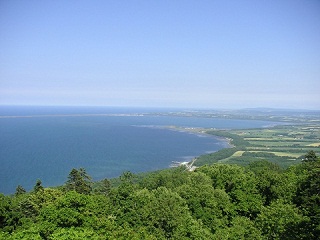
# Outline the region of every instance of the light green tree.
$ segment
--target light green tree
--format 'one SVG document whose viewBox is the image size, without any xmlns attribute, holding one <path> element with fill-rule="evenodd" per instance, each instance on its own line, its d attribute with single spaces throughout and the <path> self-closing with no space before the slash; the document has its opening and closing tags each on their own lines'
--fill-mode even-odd
<svg viewBox="0 0 320 240">
<path fill-rule="evenodd" d="M 260 209 L 263 204 L 263 200 L 258 190 L 257 185 L 257 180 L 253 173 L 240 166 L 235 165 L 219 164 L 215 164 L 213 165 L 200 167 L 197 171 L 204 173 L 212 179 L 212 183 L 214 188 L 223 190 L 230 196 L 231 200 L 235 206 L 235 210 L 237 211 L 239 215 L 248 217 L 253 219 L 260 211 Z"/>
<path fill-rule="evenodd" d="M 300 239 L 299 236 L 301 233 L 300 225 L 307 219 L 300 212 L 298 208 L 292 204 L 285 203 L 281 200 L 273 202 L 270 206 L 264 207 L 262 209 L 256 220 L 256 225 L 267 239 Z"/>
</svg>

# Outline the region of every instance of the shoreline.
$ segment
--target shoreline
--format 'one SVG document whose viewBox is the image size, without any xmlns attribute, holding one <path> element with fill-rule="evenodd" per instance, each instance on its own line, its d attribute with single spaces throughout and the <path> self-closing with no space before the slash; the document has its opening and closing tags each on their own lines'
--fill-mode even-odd
<svg viewBox="0 0 320 240">
<path fill-rule="evenodd" d="M 209 134 L 206 132 L 209 130 L 214 130 L 212 129 L 201 128 L 193 127 L 189 127 L 169 126 L 165 126 L 163 127 L 159 126 L 155 126 L 153 127 L 157 127 L 175 131 L 190 133 L 196 135 L 202 135 L 202 136 L 214 138 L 221 142 L 225 143 L 227 146 L 220 149 L 216 151 L 209 152 L 193 157 L 191 161 L 184 161 L 180 162 L 176 161 L 172 161 L 172 163 L 170 166 L 170 168 L 176 167 L 185 166 L 187 171 L 193 171 L 197 168 L 199 167 L 195 166 L 194 165 L 194 164 L 198 159 L 200 156 L 209 154 L 217 152 L 223 149 L 237 147 L 231 143 L 234 140 L 231 138 L 225 137 Z"/>
<path fill-rule="evenodd" d="M 197 135 L 214 138 L 222 142 L 223 142 L 227 143 L 228 147 L 233 148 L 231 147 L 235 147 L 231 142 L 233 139 L 227 137 L 219 136 L 207 133 L 207 131 L 212 130 L 218 130 L 214 128 L 204 128 L 198 127 L 200 128 L 194 127 L 187 127 L 171 126 L 167 126 L 163 128 L 165 128 L 170 130 L 175 131 L 185 132 Z M 226 130 L 224 129 L 218 129 L 221 130 Z"/>
</svg>

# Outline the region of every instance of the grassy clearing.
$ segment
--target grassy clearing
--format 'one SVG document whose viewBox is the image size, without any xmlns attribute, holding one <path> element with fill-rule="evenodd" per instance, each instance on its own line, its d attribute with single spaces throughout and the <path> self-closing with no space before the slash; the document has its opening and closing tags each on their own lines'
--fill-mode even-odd
<svg viewBox="0 0 320 240">
<path fill-rule="evenodd" d="M 309 144 L 306 146 L 316 147 L 320 147 L 320 142 L 316 143 Z"/>
<path fill-rule="evenodd" d="M 238 151 L 234 153 L 231 157 L 238 157 L 242 156 L 242 154 L 246 151 Z"/>
<path fill-rule="evenodd" d="M 306 153 L 296 153 L 280 152 L 269 152 L 275 154 L 277 156 L 284 156 L 298 158 Z"/>
<path fill-rule="evenodd" d="M 272 137 L 248 137 L 244 138 L 244 140 L 251 141 L 255 141 L 262 142 L 260 141 L 275 142 L 295 142 L 299 141 L 304 142 L 314 142 L 314 140 L 310 139 L 305 139 L 302 137 L 299 138 L 295 137 L 283 137 L 276 136 Z"/>
<path fill-rule="evenodd" d="M 264 138 L 260 137 L 262 138 L 244 138 L 244 140 L 251 141 L 273 141 L 276 139 L 272 138 Z"/>
<path fill-rule="evenodd" d="M 255 145 L 267 147 L 275 147 L 284 146 L 282 147 L 293 146 L 297 147 L 300 146 L 307 146 L 308 144 L 308 142 L 301 142 L 295 141 L 289 142 L 283 141 L 285 142 L 279 141 L 249 141 L 250 144 Z"/>
<path fill-rule="evenodd" d="M 288 157 L 298 158 L 306 153 L 296 153 L 284 152 L 268 151 L 259 151 L 255 150 L 251 151 L 250 150 L 248 151 L 238 151 L 233 154 L 230 158 L 235 157 L 240 157 L 244 155 L 242 154 L 246 152 L 255 153 L 270 153 L 276 155 L 274 156 L 278 156 L 283 157 L 283 156 Z"/>
</svg>

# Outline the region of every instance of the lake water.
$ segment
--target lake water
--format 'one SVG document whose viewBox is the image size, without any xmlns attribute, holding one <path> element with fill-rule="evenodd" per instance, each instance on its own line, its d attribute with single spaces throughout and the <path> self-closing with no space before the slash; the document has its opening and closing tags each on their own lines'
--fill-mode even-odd
<svg viewBox="0 0 320 240">
<path fill-rule="evenodd" d="M 172 125 L 187 127 L 225 128 L 234 129 L 262 127 L 273 123 L 261 121 L 214 119 L 206 118 L 157 116 L 142 116 L 143 112 L 159 112 L 159 109 L 90 108 L 42 107 L 0 107 L 0 161 L 1 165 L 0 178 L 0 192 L 7 194 L 13 193 L 18 183 L 28 190 L 32 189 L 37 179 L 41 179 L 44 186 L 54 186 L 63 184 L 72 168 L 84 167 L 94 180 L 117 177 L 124 171 L 131 171 L 135 173 L 150 171 L 166 168 L 174 161 L 187 161 L 198 155 L 216 151 L 229 146 L 227 142 L 213 136 L 190 134 L 192 133 L 173 131 L 162 127 Z M 89 115 L 91 114 L 106 114 L 104 115 Z"/>
</svg>

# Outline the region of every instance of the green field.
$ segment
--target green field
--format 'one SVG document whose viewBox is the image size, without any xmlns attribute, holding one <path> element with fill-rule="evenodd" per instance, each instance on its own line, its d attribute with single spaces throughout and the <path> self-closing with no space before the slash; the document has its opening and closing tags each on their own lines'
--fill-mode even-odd
<svg viewBox="0 0 320 240">
<path fill-rule="evenodd" d="M 233 146 L 233 150 L 227 151 L 223 154 L 218 153 L 213 153 L 209 155 L 200 156 L 194 165 L 199 166 L 219 162 L 246 165 L 257 160 L 268 160 L 276 163 L 285 168 L 293 164 L 301 162 L 305 154 L 311 150 L 315 151 L 318 155 L 320 152 L 320 124 L 311 124 L 309 123 L 305 125 L 282 125 L 273 127 L 257 129 L 227 130 L 208 130 L 207 133 L 218 136 L 229 138 Z"/>
<path fill-rule="evenodd" d="M 307 145 L 308 146 L 316 147 L 320 147 L 320 143 L 314 143 Z"/>
<path fill-rule="evenodd" d="M 272 153 L 276 156 L 280 156 L 282 157 L 284 156 L 289 157 L 298 158 L 304 154 L 306 153 L 295 153 L 283 152 L 279 152 L 263 151 L 238 151 L 234 153 L 231 157 L 241 157 L 245 152 L 254 153 L 266 153 L 264 152 Z"/>
</svg>

